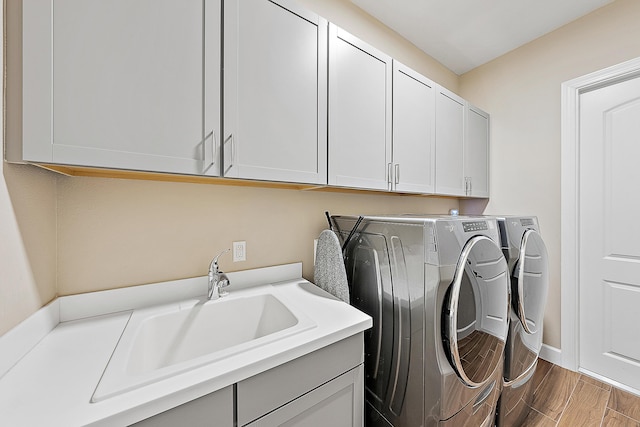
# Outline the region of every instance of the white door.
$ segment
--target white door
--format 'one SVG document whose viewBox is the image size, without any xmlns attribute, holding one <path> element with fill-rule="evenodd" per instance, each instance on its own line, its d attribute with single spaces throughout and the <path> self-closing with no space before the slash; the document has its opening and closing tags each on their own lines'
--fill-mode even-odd
<svg viewBox="0 0 640 427">
<path fill-rule="evenodd" d="M 224 161 L 224 175 L 228 177 L 319 184 L 326 184 L 327 165 L 326 112 L 327 88 L 327 21 L 316 14 L 301 7 L 293 0 L 265 1 L 224 0 L 224 7 Z"/>
<path fill-rule="evenodd" d="M 636 389 L 640 390 L 640 200 L 637 189 L 640 178 L 640 76 L 588 92 L 580 94 L 580 232 L 579 286 L 580 300 L 580 367 Z"/>
<path fill-rule="evenodd" d="M 418 193 L 434 193 L 435 171 L 435 87 L 433 82 L 413 70 L 394 60 L 393 65 L 393 187 L 395 191 Z"/>
<path fill-rule="evenodd" d="M 388 165 L 391 158 L 391 106 L 392 58 L 336 26 L 330 23 L 329 30 L 329 145 L 328 184 L 339 186 L 385 190 L 390 188 L 390 177 Z"/>
</svg>

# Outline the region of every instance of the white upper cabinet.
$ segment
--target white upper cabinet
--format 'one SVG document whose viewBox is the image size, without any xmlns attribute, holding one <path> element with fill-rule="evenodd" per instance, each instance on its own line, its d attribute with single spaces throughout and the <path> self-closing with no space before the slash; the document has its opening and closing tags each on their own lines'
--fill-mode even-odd
<svg viewBox="0 0 640 427">
<path fill-rule="evenodd" d="M 436 193 L 453 196 L 489 198 L 489 114 L 471 105 L 466 101 L 448 90 L 438 86 L 436 101 Z"/>
<path fill-rule="evenodd" d="M 7 2 L 7 19 L 6 160 L 19 162 L 234 178 L 460 197 L 489 197 L 489 115 L 372 46 L 301 6 L 294 0 L 17 0 Z"/>
<path fill-rule="evenodd" d="M 490 136 L 489 119 L 489 114 L 472 105 L 468 105 L 466 123 L 467 122 L 465 144 L 465 170 L 466 196 L 485 198 L 489 198 L 489 140 Z"/>
<path fill-rule="evenodd" d="M 438 85 L 436 96 L 436 172 L 435 190 L 437 194 L 456 196 L 465 196 L 464 165 L 465 105 L 465 100 Z"/>
<path fill-rule="evenodd" d="M 23 37 L 22 148 L 17 155 L 24 161 L 202 175 L 219 175 L 218 145 L 220 134 L 220 42 L 221 2 L 217 0 L 62 0 L 51 1 L 36 0 L 23 2 Z"/>
<path fill-rule="evenodd" d="M 281 0 L 224 0 L 224 176 L 239 178 L 319 184 L 326 184 L 327 164 L 326 114 L 327 88 L 327 21 L 315 14 L 298 6 L 295 1 Z"/>
<path fill-rule="evenodd" d="M 384 190 L 390 189 L 389 165 L 391 161 L 391 105 L 392 61 L 390 57 L 334 25 L 330 23 L 329 30 L 329 171 L 328 184 L 337 186 Z"/>
<path fill-rule="evenodd" d="M 393 65 L 393 150 L 392 189 L 396 191 L 416 193 L 433 193 L 435 189 L 435 84 L 431 81 L 413 70 L 394 60 Z"/>
</svg>

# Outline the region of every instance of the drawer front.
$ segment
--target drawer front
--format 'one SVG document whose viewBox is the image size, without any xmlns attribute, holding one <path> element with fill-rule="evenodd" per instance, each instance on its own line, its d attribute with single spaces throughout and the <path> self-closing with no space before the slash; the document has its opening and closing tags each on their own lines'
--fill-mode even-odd
<svg viewBox="0 0 640 427">
<path fill-rule="evenodd" d="M 139 422 L 131 426 L 140 427 L 172 427 L 176 426 L 207 427 L 214 425 L 220 427 L 233 427 L 233 395 L 232 386 L 230 386 L 209 394 Z"/>
<path fill-rule="evenodd" d="M 363 334 L 359 333 L 317 351 L 294 360 L 238 383 L 237 390 L 238 425 L 244 425 L 274 410 L 363 363 Z"/>
<path fill-rule="evenodd" d="M 251 423 L 246 427 L 265 427 L 284 426 L 293 427 L 316 426 L 347 427 L 361 427 L 363 423 L 363 412 L 364 398 L 363 367 L 361 365 L 355 368 L 257 420 Z"/>
</svg>

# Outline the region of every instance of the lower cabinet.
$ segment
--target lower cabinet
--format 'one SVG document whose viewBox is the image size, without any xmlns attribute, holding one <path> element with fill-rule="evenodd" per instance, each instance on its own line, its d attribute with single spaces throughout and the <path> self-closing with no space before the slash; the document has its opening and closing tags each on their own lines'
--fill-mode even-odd
<svg viewBox="0 0 640 427">
<path fill-rule="evenodd" d="M 363 333 L 359 333 L 330 345 L 227 387 L 159 414 L 135 424 L 136 427 L 163 427 L 183 425 L 199 427 L 210 426 L 221 427 L 244 426 L 302 426 L 362 427 L 364 404 Z"/>
</svg>

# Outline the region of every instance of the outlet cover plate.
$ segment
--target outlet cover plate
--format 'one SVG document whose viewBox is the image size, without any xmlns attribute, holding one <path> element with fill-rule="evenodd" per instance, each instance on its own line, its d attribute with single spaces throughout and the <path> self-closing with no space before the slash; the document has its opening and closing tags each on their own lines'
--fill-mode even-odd
<svg viewBox="0 0 640 427">
<path fill-rule="evenodd" d="M 238 242 L 233 242 L 233 262 L 246 261 L 246 241 L 236 241 Z"/>
</svg>

